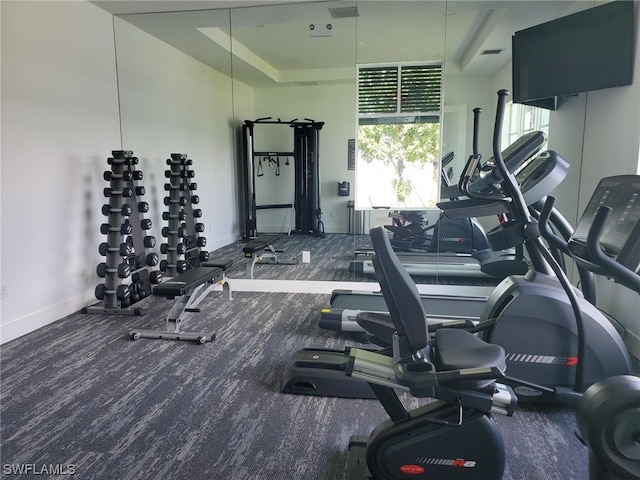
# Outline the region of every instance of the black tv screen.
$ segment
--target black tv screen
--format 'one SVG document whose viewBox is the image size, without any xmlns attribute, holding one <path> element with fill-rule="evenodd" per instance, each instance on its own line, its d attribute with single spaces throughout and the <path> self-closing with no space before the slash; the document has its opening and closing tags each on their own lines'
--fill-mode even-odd
<svg viewBox="0 0 640 480">
<path fill-rule="evenodd" d="M 555 110 L 555 97 L 631 84 L 633 80 L 634 56 L 634 23 L 633 0 L 618 0 L 516 32 L 512 40 L 513 61 L 512 65 L 514 102 L 534 105 Z"/>
</svg>

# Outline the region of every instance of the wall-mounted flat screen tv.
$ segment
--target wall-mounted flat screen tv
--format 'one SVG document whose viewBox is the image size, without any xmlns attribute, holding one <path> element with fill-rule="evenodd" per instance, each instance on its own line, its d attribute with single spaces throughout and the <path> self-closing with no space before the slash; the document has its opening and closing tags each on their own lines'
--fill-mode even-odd
<svg viewBox="0 0 640 480">
<path fill-rule="evenodd" d="M 556 109 L 556 97 L 631 84 L 633 80 L 634 58 L 634 7 L 632 0 L 618 0 L 516 32 L 512 38 L 513 102 L 538 106 L 550 109 Z"/>
</svg>

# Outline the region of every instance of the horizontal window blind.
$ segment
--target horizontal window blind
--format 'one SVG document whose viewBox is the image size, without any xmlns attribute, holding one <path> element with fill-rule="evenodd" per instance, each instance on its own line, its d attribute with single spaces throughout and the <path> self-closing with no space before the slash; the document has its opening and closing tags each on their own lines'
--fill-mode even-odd
<svg viewBox="0 0 640 480">
<path fill-rule="evenodd" d="M 411 113 L 416 114 L 440 111 L 442 74 L 442 68 L 440 64 L 433 64 L 429 65 L 400 65 L 365 67 L 360 67 L 358 81 L 359 116 L 395 115 Z"/>
</svg>

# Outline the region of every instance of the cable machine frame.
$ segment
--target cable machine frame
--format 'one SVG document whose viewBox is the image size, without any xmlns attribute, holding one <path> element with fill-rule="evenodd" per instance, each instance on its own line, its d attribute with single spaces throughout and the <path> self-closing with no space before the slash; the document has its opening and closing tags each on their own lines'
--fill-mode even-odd
<svg viewBox="0 0 640 480">
<path fill-rule="evenodd" d="M 324 225 L 321 219 L 319 165 L 319 133 L 325 122 L 317 122 L 311 119 L 284 121 L 270 117 L 265 117 L 254 120 L 246 120 L 242 126 L 243 143 L 242 148 L 242 173 L 244 188 L 244 216 L 245 226 L 244 239 L 250 239 L 258 236 L 257 221 L 257 211 L 266 209 L 293 208 L 295 213 L 295 227 L 289 233 L 312 235 L 324 237 Z M 256 201 L 256 159 L 275 157 L 291 157 L 294 161 L 294 204 L 272 204 L 258 205 Z M 276 151 L 254 151 L 254 129 L 256 125 L 289 125 L 294 130 L 294 152 Z"/>
</svg>

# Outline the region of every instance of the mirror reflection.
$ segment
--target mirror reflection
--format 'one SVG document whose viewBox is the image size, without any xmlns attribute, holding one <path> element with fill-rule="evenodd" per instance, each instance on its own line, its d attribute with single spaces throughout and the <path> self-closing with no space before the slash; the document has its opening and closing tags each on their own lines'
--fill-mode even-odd
<svg viewBox="0 0 640 480">
<path fill-rule="evenodd" d="M 126 23 L 144 30 L 218 71 L 216 90 L 227 97 L 228 107 L 219 101 L 211 108 L 229 121 L 219 128 L 232 134 L 231 151 L 220 151 L 236 163 L 202 166 L 205 175 L 232 184 L 229 201 L 209 201 L 209 223 L 232 226 L 220 238 L 257 233 L 279 233 L 295 246 L 281 255 L 302 261 L 299 249 L 311 251 L 344 242 L 350 253 L 324 274 L 328 280 L 372 279 L 368 274 L 359 274 L 347 264 L 359 257 L 352 253 L 369 245 L 366 231 L 375 224 L 424 229 L 436 225 L 439 215 L 440 186 L 448 182 L 456 184 L 471 150 L 474 107 L 481 107 L 478 147 L 485 159 L 489 159 L 496 90 L 511 87 L 511 36 L 516 31 L 583 8 L 570 1 L 362 1 L 320 2 L 157 14 L 124 15 L 115 23 L 124 143 L 141 136 L 135 120 L 141 100 L 140 91 L 170 77 L 140 79 L 131 74 L 133 63 L 145 61 L 144 46 Z M 584 98 L 573 97 L 559 111 L 531 111 L 513 106 L 508 117 L 505 146 L 532 129 L 544 131 L 548 138 L 547 148 L 558 150 L 569 162 L 580 157 Z M 318 126 L 316 177 L 305 183 L 315 170 L 294 159 L 298 146 L 295 130 L 307 124 Z M 569 219 L 575 218 L 579 165 L 571 168 L 558 202 Z M 387 100 L 386 111 L 365 110 L 366 82 L 373 86 L 376 74 L 385 81 L 392 70 L 397 83 L 384 93 L 374 90 L 376 109 Z M 440 67 L 439 101 L 430 103 L 415 93 L 433 86 L 425 77 Z M 291 207 L 300 201 L 297 197 L 311 199 L 305 214 Z M 286 277 L 291 270 L 270 268 L 268 278 Z M 477 219 L 484 228 L 491 229 L 497 222 L 495 216 Z M 167 116 L 178 99 L 165 96 Z M 384 147 L 384 139 L 396 134 L 396 147 Z M 243 257 L 241 241 L 234 244 L 237 259 Z M 253 130 L 249 144 L 243 129 L 249 124 Z M 312 235 L 287 235 L 304 229 Z M 418 281 L 441 281 L 438 276 Z M 314 239 L 313 247 L 300 245 Z M 331 243 L 320 238 L 330 234 Z M 246 196 L 248 182 L 253 192 Z"/>
</svg>

